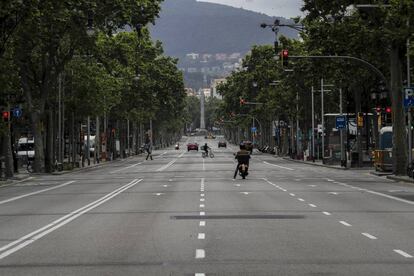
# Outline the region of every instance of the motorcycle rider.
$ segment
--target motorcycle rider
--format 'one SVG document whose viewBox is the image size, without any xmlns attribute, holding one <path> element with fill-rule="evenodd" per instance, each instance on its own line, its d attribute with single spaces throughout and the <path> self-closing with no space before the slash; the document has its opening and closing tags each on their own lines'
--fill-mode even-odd
<svg viewBox="0 0 414 276">
<path fill-rule="evenodd" d="M 240 149 L 235 155 L 235 159 L 239 160 L 238 161 L 234 175 L 234 179 L 236 179 L 237 174 L 239 170 L 240 165 L 244 164 L 247 165 L 246 172 L 246 176 L 248 173 L 248 169 L 250 156 L 249 151 L 246 150 L 246 146 L 242 143 L 240 145 Z"/>
</svg>

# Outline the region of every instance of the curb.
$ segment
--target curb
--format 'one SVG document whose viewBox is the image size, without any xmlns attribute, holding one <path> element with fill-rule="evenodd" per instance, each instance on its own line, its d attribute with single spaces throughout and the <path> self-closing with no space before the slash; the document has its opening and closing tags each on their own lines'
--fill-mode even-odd
<svg viewBox="0 0 414 276">
<path fill-rule="evenodd" d="M 392 175 L 388 175 L 387 177 L 386 175 L 386 178 L 392 180 L 400 182 L 406 182 L 404 183 L 414 184 L 414 179 L 408 178 L 409 177 L 404 177 Z"/>
<path fill-rule="evenodd" d="M 292 162 L 294 162 L 308 165 L 315 166 L 323 167 L 332 169 L 341 170 L 349 170 L 349 168 L 340 167 L 336 167 L 328 165 L 316 163 L 307 162 L 298 160 L 296 160 L 286 157 L 282 157 L 282 159 Z"/>
</svg>

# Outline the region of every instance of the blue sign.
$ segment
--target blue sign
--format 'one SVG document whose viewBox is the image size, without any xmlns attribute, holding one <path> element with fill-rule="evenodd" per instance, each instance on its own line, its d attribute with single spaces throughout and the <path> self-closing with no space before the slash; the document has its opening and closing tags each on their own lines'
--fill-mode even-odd
<svg viewBox="0 0 414 276">
<path fill-rule="evenodd" d="M 251 130 L 252 132 L 256 132 L 257 130 L 257 128 L 256 127 L 252 127 Z"/>
<path fill-rule="evenodd" d="M 336 128 L 338 129 L 342 129 L 346 128 L 346 117 L 344 116 L 337 116 L 336 119 Z"/>
<path fill-rule="evenodd" d="M 404 88 L 404 104 L 405 108 L 411 107 L 414 106 L 414 88 L 412 87 L 408 87 Z"/>
<path fill-rule="evenodd" d="M 13 112 L 12 112 L 14 117 L 18 118 L 22 116 L 22 111 L 19 107 L 15 107 L 13 110 Z"/>
</svg>

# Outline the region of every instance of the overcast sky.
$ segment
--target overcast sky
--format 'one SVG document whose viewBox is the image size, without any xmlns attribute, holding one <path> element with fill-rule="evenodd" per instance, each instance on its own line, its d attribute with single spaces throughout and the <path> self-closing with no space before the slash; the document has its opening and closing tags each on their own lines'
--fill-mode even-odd
<svg viewBox="0 0 414 276">
<path fill-rule="evenodd" d="M 300 10 L 302 6 L 303 0 L 198 0 L 196 1 L 209 2 L 223 4 L 255 11 L 264 13 L 271 16 L 279 16 L 289 18 L 298 16 L 302 14 Z"/>
</svg>

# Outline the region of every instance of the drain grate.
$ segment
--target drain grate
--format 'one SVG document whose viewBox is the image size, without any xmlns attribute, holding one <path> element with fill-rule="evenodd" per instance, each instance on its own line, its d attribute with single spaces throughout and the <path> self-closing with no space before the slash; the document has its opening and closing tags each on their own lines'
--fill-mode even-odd
<svg viewBox="0 0 414 276">
<path fill-rule="evenodd" d="M 173 216 L 169 217 L 172 219 L 179 220 L 197 220 L 204 219 L 202 220 L 209 219 L 303 219 L 306 217 L 303 215 L 208 215 L 204 216 L 194 215 L 183 215 L 181 216 Z"/>
</svg>

